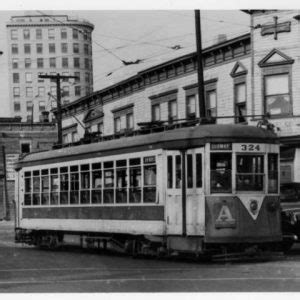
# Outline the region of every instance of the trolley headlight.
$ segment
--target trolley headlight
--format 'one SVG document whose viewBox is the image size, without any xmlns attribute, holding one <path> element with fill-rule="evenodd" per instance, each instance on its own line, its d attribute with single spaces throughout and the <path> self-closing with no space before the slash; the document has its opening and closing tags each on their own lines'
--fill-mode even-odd
<svg viewBox="0 0 300 300">
<path fill-rule="evenodd" d="M 250 205 L 250 209 L 252 213 L 255 213 L 256 212 L 258 208 L 258 204 L 256 200 L 251 200 Z"/>
</svg>

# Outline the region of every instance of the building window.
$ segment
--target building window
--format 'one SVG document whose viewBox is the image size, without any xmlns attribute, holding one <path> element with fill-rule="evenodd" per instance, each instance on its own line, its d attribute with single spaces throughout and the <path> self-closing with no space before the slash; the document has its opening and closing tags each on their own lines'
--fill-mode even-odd
<svg viewBox="0 0 300 300">
<path fill-rule="evenodd" d="M 104 126 L 103 122 L 101 122 L 97 124 L 97 132 L 100 132 L 103 136 L 104 130 Z"/>
<path fill-rule="evenodd" d="M 53 96 L 55 96 L 57 92 L 57 90 L 56 86 L 51 86 L 50 89 L 50 94 Z"/>
<path fill-rule="evenodd" d="M 19 98 L 20 96 L 20 88 L 18 87 L 14 87 L 13 90 L 13 97 L 15 98 Z"/>
<path fill-rule="evenodd" d="M 46 107 L 45 106 L 45 101 L 39 101 L 39 110 L 40 112 L 45 111 Z"/>
<path fill-rule="evenodd" d="M 73 39 L 78 39 L 78 30 L 77 29 L 73 29 Z"/>
<path fill-rule="evenodd" d="M 32 81 L 32 73 L 25 73 L 25 82 L 27 83 L 31 83 Z"/>
<path fill-rule="evenodd" d="M 133 130 L 134 128 L 133 111 L 133 107 L 131 104 L 129 107 L 123 108 L 114 112 L 113 110 L 114 116 L 114 129 L 115 133 L 120 133 Z"/>
<path fill-rule="evenodd" d="M 171 122 L 177 119 L 177 101 L 175 100 L 173 100 L 168 102 L 168 120 Z"/>
<path fill-rule="evenodd" d="M 61 52 L 63 53 L 67 53 L 68 51 L 68 44 L 66 43 L 62 43 L 61 46 Z"/>
<path fill-rule="evenodd" d="M 19 73 L 13 73 L 13 83 L 19 83 L 20 82 L 20 78 Z"/>
<path fill-rule="evenodd" d="M 17 40 L 18 38 L 18 31 L 16 29 L 12 29 L 11 32 L 11 40 Z"/>
<path fill-rule="evenodd" d="M 23 154 L 30 153 L 30 150 L 31 146 L 29 142 L 21 142 L 20 147 L 21 145 L 21 153 Z"/>
<path fill-rule="evenodd" d="M 264 90 L 265 94 L 265 113 L 269 113 L 271 115 L 287 115 L 292 113 L 292 110 L 290 94 L 289 77 L 289 73 L 285 74 L 268 75 L 264 77 L 264 82 L 265 86 Z"/>
<path fill-rule="evenodd" d="M 43 52 L 43 44 L 39 44 L 41 43 L 37 44 L 36 45 L 36 50 L 37 54 L 42 54 Z"/>
<path fill-rule="evenodd" d="M 20 102 L 14 102 L 14 112 L 20 112 L 21 111 L 21 107 Z"/>
<path fill-rule="evenodd" d="M 53 58 L 49 58 L 49 67 L 52 68 L 56 68 L 56 58 L 54 57 L 55 58 L 51 57 Z"/>
<path fill-rule="evenodd" d="M 196 118 L 196 95 L 190 95 L 186 97 L 186 118 L 188 119 L 192 119 Z"/>
<path fill-rule="evenodd" d="M 61 39 L 67 39 L 67 29 L 66 28 L 62 28 L 61 31 Z"/>
<path fill-rule="evenodd" d="M 54 29 L 49 28 L 48 31 L 48 38 L 50 39 L 54 39 L 55 37 L 55 33 Z"/>
<path fill-rule="evenodd" d="M 80 81 L 80 72 L 75 72 L 74 75 L 76 78 L 75 79 L 75 83 L 79 83 Z"/>
<path fill-rule="evenodd" d="M 89 54 L 89 45 L 88 44 L 84 44 L 84 54 L 87 55 Z"/>
<path fill-rule="evenodd" d="M 12 54 L 18 54 L 18 45 L 16 44 L 12 44 L 11 47 Z"/>
<path fill-rule="evenodd" d="M 70 95 L 69 90 L 69 86 L 64 86 L 63 89 L 63 93 L 62 97 L 69 97 Z"/>
<path fill-rule="evenodd" d="M 79 51 L 79 44 L 78 43 L 74 43 L 73 46 L 73 53 L 77 53 L 78 55 Z"/>
<path fill-rule="evenodd" d="M 50 43 L 49 46 L 49 53 L 55 53 L 55 44 L 54 43 Z"/>
<path fill-rule="evenodd" d="M 67 72 L 62 72 L 62 74 L 63 76 L 67 76 L 70 74 Z M 63 82 L 67 82 L 70 80 L 67 78 L 63 78 L 62 81 Z"/>
<path fill-rule="evenodd" d="M 44 97 L 45 95 L 45 87 L 38 87 L 38 97 Z"/>
<path fill-rule="evenodd" d="M 160 113 L 160 104 L 154 104 L 156 105 L 152 105 L 152 121 L 160 121 L 161 118 Z"/>
<path fill-rule="evenodd" d="M 42 29 L 36 29 L 36 39 L 42 39 Z"/>
<path fill-rule="evenodd" d="M 29 58 L 25 58 L 25 68 L 30 68 L 31 66 L 31 59 Z"/>
<path fill-rule="evenodd" d="M 39 72 L 38 75 L 38 82 L 44 82 L 44 78 L 40 78 L 39 75 L 43 75 L 43 73 Z"/>
<path fill-rule="evenodd" d="M 26 104 L 26 111 L 28 112 L 32 112 L 33 108 L 33 104 L 32 101 L 27 101 Z"/>
<path fill-rule="evenodd" d="M 55 78 L 51 78 L 50 81 L 51 82 L 55 82 L 56 84 L 56 79 Z M 55 72 L 50 72 L 50 75 L 54 75 L 54 76 L 58 74 Z"/>
<path fill-rule="evenodd" d="M 88 40 L 88 34 L 86 30 L 84 30 L 84 40 Z"/>
<path fill-rule="evenodd" d="M 62 60 L 62 67 L 64 68 L 68 68 L 68 58 L 67 57 L 63 57 Z"/>
<path fill-rule="evenodd" d="M 24 29 L 23 32 L 23 38 L 26 40 L 30 39 L 30 30 L 28 29 Z"/>
<path fill-rule="evenodd" d="M 81 96 L 81 86 L 75 86 L 75 96 Z"/>
<path fill-rule="evenodd" d="M 31 45 L 29 44 L 24 44 L 24 53 L 26 54 L 30 54 L 31 52 Z"/>
<path fill-rule="evenodd" d="M 13 59 L 12 62 L 12 68 L 14 69 L 18 69 L 18 61 L 19 63 L 18 59 Z"/>
<path fill-rule="evenodd" d="M 44 68 L 44 62 L 43 58 L 37 58 L 37 67 L 40 68 Z"/>
<path fill-rule="evenodd" d="M 89 60 L 90 59 L 86 58 L 84 60 L 85 65 L 85 69 L 89 69 Z"/>
<path fill-rule="evenodd" d="M 31 87 L 26 87 L 26 97 L 33 97 L 33 88 Z"/>
<path fill-rule="evenodd" d="M 26 116 L 26 121 L 29 122 L 33 122 L 33 118 L 32 114 Z"/>
<path fill-rule="evenodd" d="M 206 110 L 207 114 L 205 114 L 209 117 L 216 117 L 217 115 L 216 97 L 216 90 L 208 90 L 210 91 L 206 91 Z"/>
<path fill-rule="evenodd" d="M 78 57 L 74 58 L 74 67 L 76 68 L 80 68 L 80 58 L 76 58 Z"/>
<path fill-rule="evenodd" d="M 240 82 L 242 83 L 235 84 L 234 87 L 235 108 L 235 117 L 236 115 L 235 122 L 238 123 L 244 122 L 246 121 L 245 117 L 246 113 L 246 86 L 245 82 Z"/>
<path fill-rule="evenodd" d="M 87 71 L 85 74 L 85 82 L 88 83 L 89 83 L 90 79 L 90 75 Z"/>
</svg>

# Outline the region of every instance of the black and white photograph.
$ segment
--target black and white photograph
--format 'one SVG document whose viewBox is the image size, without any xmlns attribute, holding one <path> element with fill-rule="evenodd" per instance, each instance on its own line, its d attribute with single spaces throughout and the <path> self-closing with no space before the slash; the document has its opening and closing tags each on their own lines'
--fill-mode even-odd
<svg viewBox="0 0 300 300">
<path fill-rule="evenodd" d="M 300 290 L 300 9 L 277 1 L 262 8 L 263 3 L 219 4 L 210 5 L 194 0 L 189 3 L 177 0 L 146 2 L 147 6 L 132 0 L 125 4 L 118 0 L 80 3 L 68 1 L 43 4 L 33 1 L 14 1 L 0 6 L 0 296 L 40 296 L 79 297 L 83 293 L 96 298 L 117 295 L 121 297 L 195 297 L 227 298 L 259 296 L 296 298 Z"/>
</svg>

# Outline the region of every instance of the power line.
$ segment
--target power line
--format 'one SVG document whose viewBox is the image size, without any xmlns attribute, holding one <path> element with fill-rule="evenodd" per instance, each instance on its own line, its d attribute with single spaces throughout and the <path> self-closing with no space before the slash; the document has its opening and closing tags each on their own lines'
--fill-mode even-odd
<svg viewBox="0 0 300 300">
<path fill-rule="evenodd" d="M 68 24 L 62 21 L 57 19 L 54 17 L 53 16 L 44 14 L 42 11 L 37 10 L 37 12 L 44 16 L 46 16 L 50 18 L 55 21 L 64 25 L 66 25 L 71 28 L 75 29 L 82 34 L 86 34 L 82 30 L 78 29 L 78 27 Z M 117 55 L 102 45 L 96 41 L 92 40 L 92 44 L 93 43 L 100 47 L 107 52 L 119 60 L 122 61 L 122 59 Z"/>
</svg>

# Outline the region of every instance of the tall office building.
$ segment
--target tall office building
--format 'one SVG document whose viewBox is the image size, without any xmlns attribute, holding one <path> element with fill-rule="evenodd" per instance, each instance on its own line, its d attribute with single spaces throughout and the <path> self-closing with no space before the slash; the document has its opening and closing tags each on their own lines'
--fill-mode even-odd
<svg viewBox="0 0 300 300">
<path fill-rule="evenodd" d="M 54 74 L 77 76 L 77 79 L 67 79 L 61 80 L 62 104 L 68 103 L 88 94 L 93 91 L 92 41 L 92 32 L 94 28 L 93 24 L 87 21 L 70 17 L 66 15 L 26 15 L 22 16 L 12 16 L 10 20 L 6 25 L 7 29 L 8 45 L 8 53 L 10 101 L 11 117 L 21 116 L 23 121 L 31 121 L 38 122 L 42 120 L 42 111 L 49 111 L 56 106 L 56 84 L 55 80 L 38 78 L 40 74 L 56 75 Z"/>
</svg>

